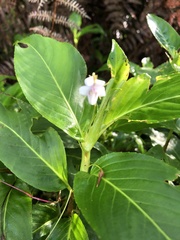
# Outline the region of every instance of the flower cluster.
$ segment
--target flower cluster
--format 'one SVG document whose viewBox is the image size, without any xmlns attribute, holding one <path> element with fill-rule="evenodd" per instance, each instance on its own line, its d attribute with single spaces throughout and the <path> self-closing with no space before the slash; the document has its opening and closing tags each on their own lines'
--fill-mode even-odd
<svg viewBox="0 0 180 240">
<path fill-rule="evenodd" d="M 85 79 L 84 84 L 85 82 L 85 86 L 80 87 L 79 92 L 80 94 L 88 97 L 88 101 L 90 105 L 95 105 L 97 103 L 98 97 L 104 97 L 106 95 L 105 88 L 105 81 L 97 79 L 98 76 L 94 73 L 92 75 Z"/>
</svg>

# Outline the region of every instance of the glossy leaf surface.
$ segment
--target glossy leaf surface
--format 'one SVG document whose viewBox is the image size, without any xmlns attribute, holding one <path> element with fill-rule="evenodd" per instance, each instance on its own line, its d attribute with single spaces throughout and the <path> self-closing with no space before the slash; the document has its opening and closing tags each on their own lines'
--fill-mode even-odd
<svg viewBox="0 0 180 240">
<path fill-rule="evenodd" d="M 32 206 L 31 205 L 31 198 L 30 198 L 14 189 L 7 186 L 2 183 L 0 183 L 0 217 L 0 225 L 1 229 L 0 233 L 1 239 L 9 239 L 30 240 L 32 239 L 32 235 L 31 222 L 32 222 L 31 211 Z M 8 179 L 11 177 L 6 177 L 4 180 L 8 181 L 11 184 L 27 192 L 29 191 L 27 185 L 19 180 L 16 181 L 11 178 L 12 179 Z"/>
<path fill-rule="evenodd" d="M 33 216 L 33 240 L 38 240 L 42 238 L 45 239 L 45 235 L 46 236 L 49 234 L 50 228 L 53 224 L 54 222 L 57 218 L 58 212 L 55 205 L 51 204 L 40 204 L 36 203 L 33 207 L 32 218 Z"/>
<path fill-rule="evenodd" d="M 122 86 L 109 104 L 109 108 L 104 122 L 107 125 L 120 119 L 126 119 L 130 121 L 143 121 L 147 123 L 155 123 L 174 119 L 179 117 L 180 113 L 180 93 L 180 74 L 173 74 L 168 78 L 164 77 L 159 81 L 155 83 L 151 89 L 149 89 L 150 80 L 147 75 L 140 75 L 134 78 L 132 78 L 128 81 Z"/>
<path fill-rule="evenodd" d="M 150 29 L 155 37 L 161 45 L 163 47 L 167 50 L 172 57 L 176 56 L 175 55 L 175 53 L 180 47 L 180 36 L 170 24 L 163 19 L 153 14 L 148 14 L 147 17 L 147 22 L 149 26 Z"/>
<path fill-rule="evenodd" d="M 0 146 L 0 159 L 4 164 L 7 167 L 17 176 L 21 179 L 25 181 L 29 184 L 39 189 L 47 191 L 58 191 L 68 186 L 67 179 L 66 159 L 63 144 L 58 134 L 55 130 L 51 128 L 47 131 L 41 136 L 34 136 L 30 130 L 32 123 L 31 121 L 32 117 L 31 113 L 27 111 L 15 112 L 9 111 L 5 109 L 1 104 L 0 106 L 0 138 L 4 140 L 2 140 Z"/>
<path fill-rule="evenodd" d="M 96 163 L 102 170 L 95 166 L 91 170 L 90 174 L 84 172 L 80 172 L 76 175 L 75 180 L 74 189 L 75 199 L 82 213 L 90 225 L 96 232 L 99 238 L 104 240 L 125 239 L 139 240 L 140 239 L 154 239 L 158 240 L 163 239 L 169 239 L 179 240 L 179 227 L 180 207 L 179 203 L 180 193 L 179 187 L 172 187 L 164 181 L 175 179 L 179 170 L 169 166 L 157 159 L 144 155 L 133 153 L 112 153 L 100 158 Z M 103 170 L 104 175 L 100 174 Z"/>
<path fill-rule="evenodd" d="M 56 40 L 38 35 L 32 35 L 19 42 L 16 43 L 15 52 L 15 69 L 17 78 L 26 97 L 35 109 L 44 117 L 58 127 L 62 129 L 74 138 L 79 139 L 83 138 L 83 130 L 89 123 L 92 107 L 88 105 L 83 104 L 85 98 L 79 94 L 79 90 L 80 86 L 84 85 L 84 80 L 86 76 L 86 66 L 84 61 L 80 54 L 71 44 L 58 42 Z"/>
<path fill-rule="evenodd" d="M 89 239 L 85 228 L 79 216 L 75 213 L 73 214 L 72 214 L 71 218 L 67 218 L 61 219 L 61 220 L 55 229 L 52 233 L 48 238 L 50 240 L 60 239 L 63 240 L 87 240 Z"/>
<path fill-rule="evenodd" d="M 107 64 L 111 71 L 111 75 L 113 79 L 114 77 L 113 84 L 113 88 L 115 88 L 115 89 L 121 86 L 122 83 L 120 82 L 128 80 L 127 79 L 129 74 L 130 65 L 129 67 L 128 59 L 123 51 L 119 46 L 115 40 L 112 40 L 112 46 L 110 54 L 109 53 Z"/>
</svg>

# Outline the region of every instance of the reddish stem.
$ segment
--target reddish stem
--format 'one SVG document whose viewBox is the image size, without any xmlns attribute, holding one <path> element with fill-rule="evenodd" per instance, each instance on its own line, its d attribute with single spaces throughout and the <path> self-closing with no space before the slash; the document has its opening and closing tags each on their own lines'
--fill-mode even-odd
<svg viewBox="0 0 180 240">
<path fill-rule="evenodd" d="M 0 180 L 0 182 L 1 182 L 6 185 L 18 191 L 23 193 L 29 197 L 36 200 L 43 202 L 49 203 L 53 203 L 50 201 L 46 200 L 36 197 L 35 197 L 32 195 L 24 191 L 23 190 L 16 187 L 4 181 Z"/>
</svg>

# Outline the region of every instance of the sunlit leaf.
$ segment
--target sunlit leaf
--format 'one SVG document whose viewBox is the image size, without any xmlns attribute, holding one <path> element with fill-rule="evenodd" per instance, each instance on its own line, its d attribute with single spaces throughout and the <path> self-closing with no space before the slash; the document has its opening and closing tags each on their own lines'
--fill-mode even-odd
<svg viewBox="0 0 180 240">
<path fill-rule="evenodd" d="M 53 224 L 54 224 L 54 220 L 56 220 L 58 215 L 58 213 L 55 205 L 37 204 L 33 206 L 33 240 L 38 240 L 48 235 L 51 229 Z"/>
<path fill-rule="evenodd" d="M 31 120 L 33 116 L 31 115 L 30 111 L 26 111 L 16 112 L 6 110 L 1 104 L 0 106 L 0 136 L 1 140 L 0 149 L 0 160 L 17 176 L 29 184 L 39 189 L 49 191 L 58 191 L 63 188 L 68 187 L 67 176 L 67 170 L 65 152 L 62 142 L 58 134 L 55 130 L 51 128 L 42 135 L 38 136 L 33 135 L 30 129 L 32 124 Z"/>
<path fill-rule="evenodd" d="M 161 46 L 167 50 L 172 57 L 174 57 L 176 52 L 180 47 L 180 36 L 170 24 L 163 19 L 153 14 L 148 14 L 147 17 L 147 22 L 150 28 L 150 29 L 155 37 L 161 45 Z"/>
<path fill-rule="evenodd" d="M 111 75 L 113 79 L 114 77 L 113 84 L 113 88 L 118 88 L 122 83 L 120 82 L 128 80 L 127 79 L 129 74 L 129 69 L 130 69 L 127 57 L 126 56 L 123 51 L 119 46 L 115 40 L 112 40 L 112 46 L 110 54 L 109 53 L 107 64 L 111 71 Z"/>
<path fill-rule="evenodd" d="M 180 74 L 174 74 L 167 79 L 166 77 L 155 83 L 151 89 L 149 89 L 149 77 L 146 75 L 140 75 L 127 81 L 117 93 L 109 104 L 109 108 L 106 115 L 104 123 L 108 125 L 120 119 L 126 119 L 130 121 L 143 121 L 147 123 L 156 123 L 174 119 L 180 117 L 180 103 L 179 105 L 180 97 Z"/>
<path fill-rule="evenodd" d="M 79 216 L 75 213 L 73 214 L 72 214 L 71 218 L 61 219 L 61 220 L 52 233 L 48 238 L 48 240 L 53 240 L 57 239 L 66 240 L 87 240 L 89 239 L 85 228 Z"/>
<path fill-rule="evenodd" d="M 92 106 L 84 104 L 85 97 L 81 96 L 79 93 L 80 86 L 84 85 L 84 80 L 86 76 L 86 65 L 81 55 L 71 44 L 59 42 L 53 39 L 41 36 L 36 34 L 37 35 L 32 35 L 16 43 L 15 50 L 15 69 L 16 75 L 25 96 L 32 105 L 41 115 L 73 137 L 77 139 L 83 138 L 83 131 L 90 122 Z M 22 44 L 26 45 L 26 47 L 22 47 Z"/>
<path fill-rule="evenodd" d="M 175 240 L 179 240 L 179 229 L 180 207 L 179 203 L 180 191 L 178 187 L 173 187 L 167 184 L 165 180 L 174 180 L 178 174 L 178 170 L 172 167 L 167 165 L 159 160 L 149 156 L 133 153 L 112 153 L 100 158 L 93 167 L 90 173 L 80 172 L 76 174 L 74 188 L 75 199 L 82 213 L 88 222 L 95 231 L 100 239 L 106 240 L 123 239 L 130 239 L 134 240 L 145 239 L 152 239 L 161 240 L 159 239 Z M 99 173 L 103 171 L 104 175 Z"/>
</svg>

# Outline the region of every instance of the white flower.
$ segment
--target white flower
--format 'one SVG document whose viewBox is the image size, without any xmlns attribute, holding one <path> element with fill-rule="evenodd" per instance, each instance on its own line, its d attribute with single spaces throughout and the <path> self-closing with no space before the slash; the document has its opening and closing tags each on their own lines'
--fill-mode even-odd
<svg viewBox="0 0 180 240">
<path fill-rule="evenodd" d="M 105 88 L 105 81 L 97 79 L 98 76 L 94 73 L 92 75 L 85 79 L 84 84 L 85 82 L 85 86 L 83 86 L 79 88 L 79 92 L 80 94 L 88 97 L 88 101 L 90 105 L 95 105 L 97 103 L 98 97 L 104 97 L 106 95 Z"/>
</svg>

